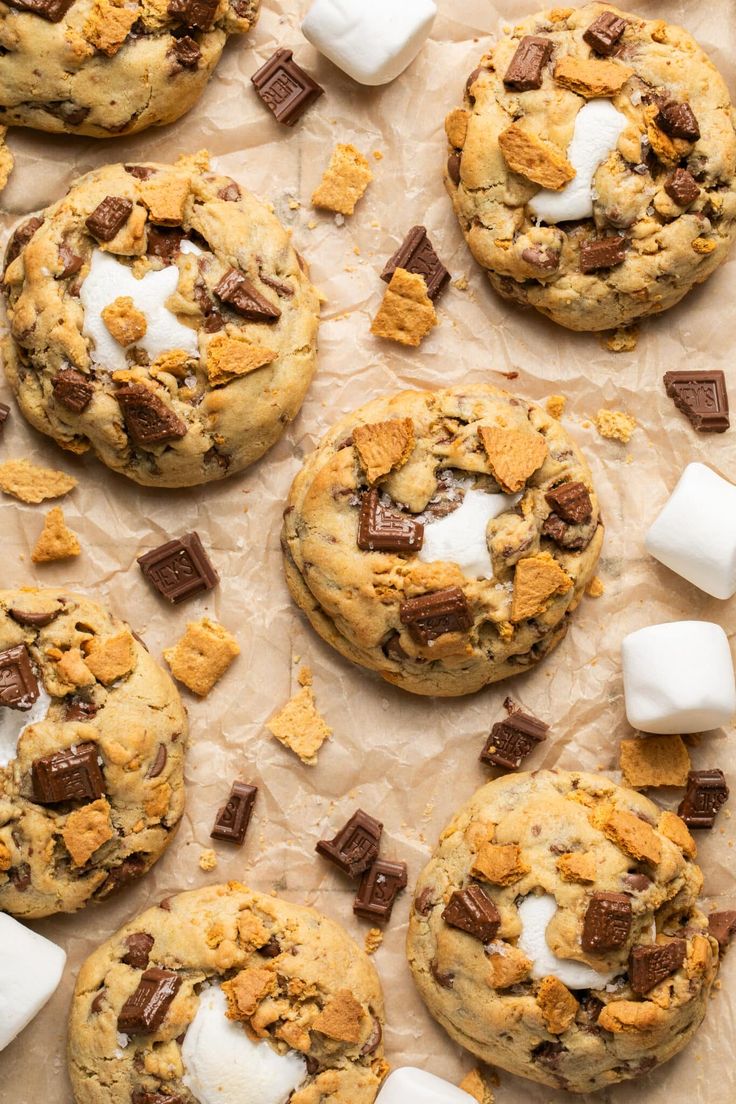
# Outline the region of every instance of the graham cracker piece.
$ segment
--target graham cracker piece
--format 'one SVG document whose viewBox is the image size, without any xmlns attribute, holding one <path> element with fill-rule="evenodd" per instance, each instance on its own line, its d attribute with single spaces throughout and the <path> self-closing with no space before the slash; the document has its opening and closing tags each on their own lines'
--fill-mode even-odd
<svg viewBox="0 0 736 1104">
<path fill-rule="evenodd" d="M 548 414 L 556 420 L 559 420 L 562 416 L 566 406 L 567 400 L 564 395 L 550 395 L 546 401 L 545 407 Z"/>
<path fill-rule="evenodd" d="M 307 1031 L 297 1023 L 287 1021 L 276 1029 L 275 1035 L 284 1041 L 291 1049 L 307 1054 L 311 1046 L 311 1038 L 309 1032 Z"/>
<path fill-rule="evenodd" d="M 370 928 L 366 934 L 364 944 L 366 954 L 373 955 L 381 945 L 384 937 L 382 931 L 378 928 Z"/>
<path fill-rule="evenodd" d="M 489 426 L 481 425 L 478 429 L 478 433 L 489 462 L 493 474 L 503 490 L 508 493 L 515 493 L 522 489 L 529 477 L 540 468 L 546 459 L 548 451 L 546 439 L 534 430 L 515 427 Z"/>
<path fill-rule="evenodd" d="M 476 1100 L 478 1104 L 494 1104 L 495 1097 L 491 1087 L 488 1082 L 479 1069 L 474 1069 L 467 1074 L 460 1083 L 458 1087 Z"/>
<path fill-rule="evenodd" d="M 13 861 L 11 852 L 7 845 L 2 841 L 0 841 L 0 872 L 6 872 L 12 867 Z"/>
<path fill-rule="evenodd" d="M 0 465 L 0 491 L 26 503 L 37 504 L 47 499 L 62 497 L 71 491 L 77 484 L 77 480 L 63 472 L 34 465 L 26 459 L 6 461 Z"/>
<path fill-rule="evenodd" d="M 140 197 L 147 208 L 152 222 L 163 225 L 181 225 L 184 220 L 186 203 L 190 192 L 190 184 L 187 176 L 178 177 L 170 173 L 163 174 L 159 173 L 146 180 L 140 181 L 139 186 Z"/>
<path fill-rule="evenodd" d="M 266 723 L 266 727 L 277 740 L 294 753 L 307 765 L 317 765 L 317 754 L 325 740 L 333 733 L 317 709 L 313 689 L 309 685 L 303 687 Z"/>
<path fill-rule="evenodd" d="M 64 685 L 76 688 L 81 688 L 95 684 L 95 678 L 83 658 L 80 648 L 71 648 L 60 656 L 55 665 L 57 676 Z"/>
<path fill-rule="evenodd" d="M 605 1006 L 598 1017 L 598 1024 L 605 1030 L 615 1033 L 644 1033 L 660 1028 L 669 1015 L 665 1010 L 661 1009 L 651 1001 L 614 1001 Z"/>
<path fill-rule="evenodd" d="M 601 597 L 605 592 L 605 587 L 602 581 L 598 576 L 594 576 L 589 582 L 585 589 L 585 594 L 594 599 Z"/>
<path fill-rule="evenodd" d="M 350 990 L 345 989 L 339 991 L 327 1004 L 316 1018 L 311 1025 L 313 1029 L 332 1039 L 351 1044 L 355 1044 L 361 1041 L 364 1012 L 362 1005 L 357 1001 Z"/>
<path fill-rule="evenodd" d="M 39 536 L 31 555 L 33 563 L 44 563 L 67 559 L 80 555 L 81 547 L 75 534 L 69 529 L 65 523 L 63 512 L 60 507 L 53 507 L 45 517 L 43 530 Z"/>
<path fill-rule="evenodd" d="M 717 248 L 717 244 L 714 240 L 705 238 L 699 236 L 692 241 L 691 245 L 693 250 L 700 255 L 707 255 L 711 253 Z"/>
<path fill-rule="evenodd" d="M 359 460 L 368 481 L 371 485 L 383 476 L 405 464 L 415 448 L 415 433 L 413 421 L 408 417 L 384 422 L 358 426 L 354 430 L 352 436 Z"/>
<path fill-rule="evenodd" d="M 311 686 L 313 682 L 313 675 L 311 669 L 306 664 L 300 667 L 297 676 L 297 680 L 300 686 L 304 687 L 307 686 Z"/>
<path fill-rule="evenodd" d="M 149 818 L 155 820 L 162 820 L 168 811 L 170 806 L 172 790 L 169 784 L 165 781 L 155 787 L 152 793 L 144 802 L 144 810 Z"/>
<path fill-rule="evenodd" d="M 469 114 L 464 108 L 458 108 L 451 111 L 445 120 L 445 129 L 449 143 L 454 149 L 463 149 L 466 143 L 469 120 Z"/>
<path fill-rule="evenodd" d="M 97 680 L 107 686 L 130 672 L 135 662 L 135 644 L 132 635 L 127 628 L 113 635 L 104 637 L 95 637 L 85 644 L 85 663 Z"/>
<path fill-rule="evenodd" d="M 221 625 L 206 618 L 199 621 L 187 623 L 186 632 L 175 646 L 164 650 L 164 657 L 175 678 L 200 697 L 206 696 L 241 651 L 236 638 Z"/>
<path fill-rule="evenodd" d="M 674 168 L 678 165 L 682 158 L 688 154 L 692 147 L 692 143 L 680 138 L 673 138 L 658 127 L 655 121 L 660 109 L 658 104 L 652 104 L 645 108 L 645 116 L 647 135 L 650 145 L 657 158 L 665 167 Z"/>
<path fill-rule="evenodd" d="M 578 1002 L 564 984 L 553 975 L 548 975 L 541 980 L 536 999 L 547 1028 L 550 1034 L 561 1034 L 568 1028 L 575 1018 L 579 1006 Z"/>
<path fill-rule="evenodd" d="M 83 36 L 94 48 L 109 57 L 113 57 L 120 49 L 128 37 L 130 31 L 139 18 L 140 12 L 137 6 L 130 7 L 125 5 L 125 0 L 95 0 L 82 29 Z"/>
<path fill-rule="evenodd" d="M 697 844 L 683 820 L 677 815 L 670 811 L 662 811 L 658 823 L 658 830 L 667 838 L 682 850 L 685 855 L 690 858 L 695 858 L 697 854 Z"/>
<path fill-rule="evenodd" d="M 252 342 L 242 335 L 232 336 L 222 333 L 214 336 L 207 345 L 206 371 L 211 385 L 216 386 L 231 382 L 234 378 L 242 377 L 273 362 L 279 356 L 276 351 Z"/>
<path fill-rule="evenodd" d="M 523 952 L 513 945 L 500 941 L 491 944 L 486 950 L 489 966 L 488 984 L 495 989 L 504 989 L 519 983 L 527 977 L 532 967 L 532 962 Z"/>
<path fill-rule="evenodd" d="M 269 940 L 269 933 L 259 918 L 247 909 L 240 912 L 237 919 L 238 942 L 247 949 L 256 950 L 264 946 Z"/>
<path fill-rule="evenodd" d="M 513 884 L 522 878 L 531 869 L 522 857 L 521 848 L 516 844 L 496 844 L 486 842 L 479 850 L 475 858 L 472 869 L 473 875 L 481 878 L 493 884 L 505 886 Z"/>
<path fill-rule="evenodd" d="M 672 786 L 685 786 L 691 765 L 690 756 L 680 735 L 654 735 L 622 741 L 620 749 L 620 765 L 626 783 L 633 788 Z"/>
<path fill-rule="evenodd" d="M 511 622 L 519 622 L 543 612 L 552 597 L 565 594 L 572 588 L 573 582 L 557 563 L 548 551 L 519 560 L 515 570 L 511 614 Z"/>
<path fill-rule="evenodd" d="M 416 348 L 438 323 L 437 315 L 434 306 L 427 293 L 427 284 L 425 278 L 419 274 L 413 274 L 397 267 L 392 277 L 379 309 L 371 325 L 371 333 L 375 336 Z"/>
<path fill-rule="evenodd" d="M 243 969 L 229 981 L 222 983 L 221 987 L 226 997 L 228 1005 L 226 1016 L 229 1020 L 244 1021 L 254 1014 L 261 1001 L 276 989 L 276 977 L 273 971 L 259 967 Z"/>
<path fill-rule="evenodd" d="M 560 855 L 556 862 L 557 869 L 563 880 L 570 883 L 589 884 L 594 883 L 596 876 L 596 864 L 592 855 L 576 852 L 571 852 Z"/>
<path fill-rule="evenodd" d="M 576 174 L 575 169 L 557 147 L 536 135 L 520 123 L 514 123 L 499 135 L 499 145 L 504 158 L 510 169 L 545 188 L 553 190 L 561 190 Z"/>
<path fill-rule="evenodd" d="M 625 853 L 638 861 L 656 865 L 660 862 L 662 854 L 661 842 L 653 829 L 646 822 L 627 810 L 613 808 L 609 806 L 601 811 L 600 816 L 590 817 L 609 839 Z"/>
<path fill-rule="evenodd" d="M 312 205 L 318 208 L 327 209 L 346 216 L 353 215 L 357 202 L 362 198 L 374 177 L 367 160 L 354 146 L 347 144 L 338 144 L 333 152 L 328 166 L 319 185 L 312 196 Z"/>
<path fill-rule="evenodd" d="M 113 837 L 114 833 L 110 820 L 111 807 L 105 798 L 101 798 L 68 814 L 64 828 L 60 832 L 67 850 L 71 856 L 74 866 L 83 867 L 99 847 Z"/>
<path fill-rule="evenodd" d="M 634 351 L 638 343 L 640 328 L 636 325 L 624 326 L 603 333 L 599 336 L 603 347 L 614 353 L 629 352 Z"/>
<path fill-rule="evenodd" d="M 617 440 L 625 444 L 629 442 L 638 424 L 635 418 L 623 412 L 608 410 L 603 408 L 598 411 L 594 420 L 599 434 L 604 438 Z"/>
<path fill-rule="evenodd" d="M 132 298 L 128 296 L 123 296 L 117 298 L 100 312 L 104 323 L 111 335 L 121 346 L 126 347 L 141 339 L 147 333 L 147 321 L 145 315 L 135 307 Z"/>
<path fill-rule="evenodd" d="M 620 91 L 633 72 L 631 68 L 615 61 L 575 57 L 571 55 L 564 55 L 557 61 L 554 71 L 554 79 L 558 84 L 587 99 L 612 97 Z"/>
<path fill-rule="evenodd" d="M 167 373 L 180 380 L 185 378 L 189 374 L 190 354 L 182 349 L 173 349 L 160 354 L 150 365 L 149 372 L 151 376 L 156 377 L 163 373 Z"/>
</svg>

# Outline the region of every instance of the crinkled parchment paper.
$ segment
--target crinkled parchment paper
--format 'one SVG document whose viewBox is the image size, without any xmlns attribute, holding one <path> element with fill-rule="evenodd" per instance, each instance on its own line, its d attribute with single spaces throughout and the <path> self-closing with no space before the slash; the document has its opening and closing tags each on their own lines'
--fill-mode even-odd
<svg viewBox="0 0 736 1104">
<path fill-rule="evenodd" d="M 143 636 L 155 656 L 180 635 L 186 621 L 207 613 L 237 633 L 243 653 L 209 698 L 200 703 L 184 693 L 191 716 L 187 813 L 171 850 L 145 880 L 106 905 L 36 925 L 68 950 L 69 962 L 62 987 L 36 1021 L 0 1057 L 0 1099 L 11 1104 L 71 1104 L 64 1059 L 65 1016 L 77 967 L 88 952 L 130 916 L 173 892 L 233 877 L 315 906 L 343 923 L 361 943 L 368 925 L 351 917 L 351 885 L 313 853 L 316 840 L 342 823 L 358 804 L 385 821 L 384 852 L 407 860 L 413 881 L 452 812 L 488 777 L 477 756 L 508 692 L 552 725 L 549 739 L 529 760 L 532 766 L 617 770 L 619 739 L 631 735 L 624 717 L 619 656 L 622 636 L 649 623 L 684 618 L 716 619 L 734 636 L 736 603 L 710 599 L 653 561 L 644 551 L 643 535 L 687 462 L 699 458 L 736 481 L 735 429 L 721 437 L 698 436 L 663 393 L 663 371 L 688 366 L 724 368 L 736 408 L 733 359 L 736 257 L 678 308 L 644 325 L 636 351 L 617 355 L 604 350 L 595 335 L 572 335 L 535 315 L 507 307 L 490 291 L 464 245 L 442 185 L 445 113 L 460 102 L 465 79 L 500 24 L 538 6 L 513 0 L 442 0 L 432 39 L 407 74 L 385 89 L 361 89 L 314 52 L 298 31 L 308 0 L 264 0 L 263 16 L 250 42 L 233 40 L 202 102 L 177 125 L 120 141 L 72 140 L 14 130 L 9 139 L 18 164 L 1 200 L 3 237 L 19 218 L 59 197 L 75 176 L 109 160 L 166 159 L 207 146 L 219 168 L 274 204 L 326 296 L 318 374 L 300 417 L 269 455 L 249 471 L 224 482 L 180 493 L 142 490 L 91 460 L 78 460 L 28 430 L 15 408 L 0 442 L 1 457 L 26 457 L 74 473 L 80 484 L 62 507 L 83 542 L 83 555 L 67 564 L 35 568 L 29 554 L 42 523 L 43 508 L 2 501 L 3 584 L 62 584 L 106 601 Z M 463 700 L 433 701 L 405 694 L 344 662 L 321 643 L 291 606 L 281 572 L 279 538 L 282 504 L 300 463 L 334 419 L 368 399 L 395 389 L 488 381 L 504 384 L 503 372 L 519 372 L 509 387 L 538 402 L 557 392 L 569 398 L 563 422 L 583 448 L 593 468 L 608 530 L 599 572 L 607 588 L 602 599 L 585 599 L 566 640 L 548 661 L 531 673 Z M 730 1104 L 736 1096 L 733 1042 L 736 1012 L 736 949 L 727 959 L 705 1025 L 686 1051 L 662 1069 L 597 1097 L 613 1104 Z M 450 289 L 440 304 L 441 325 L 417 352 L 372 339 L 368 327 L 385 287 L 378 278 L 383 264 L 410 226 L 423 222 L 454 277 L 468 276 L 468 290 Z M 400 899 L 375 960 L 387 992 L 387 1056 L 393 1065 L 416 1064 L 455 1081 L 474 1065 L 431 1020 L 415 993 L 403 953 L 409 892 Z M 143 551 L 191 528 L 199 531 L 223 579 L 215 593 L 171 609 L 150 592 L 134 561 Z M 292 131 L 274 123 L 250 88 L 249 76 L 278 46 L 291 46 L 328 92 Z M 264 721 L 294 692 L 299 659 L 314 668 L 316 697 L 334 732 L 314 768 L 305 767 L 264 731 Z M 371 157 L 376 179 L 354 217 L 340 227 L 329 214 L 312 212 L 308 199 L 337 141 L 351 142 Z M 736 89 L 736 31 L 731 0 L 663 2 L 640 2 L 641 13 L 683 23 L 694 33 Z M 216 812 L 236 776 L 260 786 L 256 814 L 243 849 L 217 845 L 218 867 L 206 875 L 197 866 Z M 736 906 L 732 821 L 727 812 L 699 845 L 709 901 Z M 588 420 L 601 406 L 631 412 L 641 424 L 628 447 L 600 438 Z M 560 1104 L 567 1095 L 501 1073 L 498 1104 Z M 708 734 L 693 752 L 694 766 L 734 769 L 733 732 Z"/>
</svg>

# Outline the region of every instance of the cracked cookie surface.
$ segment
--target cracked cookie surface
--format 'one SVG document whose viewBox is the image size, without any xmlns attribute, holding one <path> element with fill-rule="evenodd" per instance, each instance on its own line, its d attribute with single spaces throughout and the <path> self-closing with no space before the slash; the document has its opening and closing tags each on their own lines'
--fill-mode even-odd
<svg viewBox="0 0 736 1104">
<path fill-rule="evenodd" d="M 89 957 L 80 970 L 70 1014 L 69 1067 L 77 1104 L 128 1104 L 139 1100 L 194 1104 L 198 1064 L 213 1060 L 197 1052 L 197 1014 L 214 993 L 225 993 L 221 1030 L 238 1027 L 249 1041 L 272 1049 L 267 1060 L 278 1068 L 278 1055 L 302 1070 L 291 1083 L 290 1104 L 372 1104 L 386 1070 L 382 1044 L 384 1013 L 380 981 L 370 960 L 339 925 L 313 910 L 258 893 L 236 882 L 178 894 L 132 920 Z M 173 996 L 145 1030 L 130 1019 L 128 1001 L 158 970 L 166 973 Z M 219 1079 L 231 1084 L 211 1095 L 221 1099 L 239 1099 L 230 1070 L 219 1066 Z M 244 1038 L 238 1053 L 245 1071 L 256 1057 Z"/>
<path fill-rule="evenodd" d="M 136 164 L 106 166 L 79 179 L 59 202 L 17 228 L 8 245 L 4 282 L 11 336 L 4 345 L 6 375 L 30 424 L 73 452 L 93 451 L 108 466 L 141 484 L 180 488 L 215 480 L 243 469 L 271 447 L 298 412 L 314 372 L 319 305 L 316 294 L 285 229 L 265 206 L 230 179 L 210 172 L 205 154 L 172 165 Z"/>
<path fill-rule="evenodd" d="M 417 884 L 408 937 L 408 957 L 416 983 L 432 1014 L 456 1041 L 486 1062 L 545 1084 L 575 1092 L 591 1092 L 649 1071 L 682 1050 L 701 1024 L 718 968 L 718 947 L 697 904 L 703 881 L 692 838 L 681 820 L 639 794 L 596 775 L 556 770 L 507 775 L 481 788 L 454 816 Z M 537 931 L 537 942 L 528 939 L 529 901 L 534 909 L 549 906 Z"/>
<path fill-rule="evenodd" d="M 546 655 L 565 635 L 569 619 L 594 571 L 604 534 L 588 465 L 564 429 L 537 406 L 492 386 L 477 385 L 430 392 L 404 392 L 374 401 L 341 419 L 307 460 L 293 483 L 285 513 L 282 540 L 287 580 L 292 595 L 318 633 L 345 657 L 378 673 L 388 681 L 419 694 L 457 696 L 527 669 Z"/>
<path fill-rule="evenodd" d="M 692 287 L 702 282 L 724 261 L 736 231 L 736 135 L 733 110 L 724 79 L 687 31 L 660 20 L 647 20 L 600 3 L 541 12 L 516 25 L 491 48 L 468 79 L 464 105 L 447 116 L 446 128 L 451 147 L 446 183 L 470 250 L 502 297 L 532 307 L 572 330 L 598 330 L 617 327 L 676 305 Z M 533 208 L 541 195 L 558 201 L 569 175 L 574 133 L 583 111 L 601 111 L 619 122 L 586 191 L 591 208 L 558 223 L 535 216 Z M 600 129 L 595 124 L 582 144 L 583 162 Z M 600 18 L 608 28 L 601 39 Z M 540 183 L 553 190 L 540 193 Z"/>
<path fill-rule="evenodd" d="M 39 590 L 0 591 L 0 909 L 25 920 L 76 910 L 91 901 L 101 900 L 145 873 L 169 845 L 184 809 L 183 765 L 187 732 L 186 714 L 172 682 L 126 625 L 94 602 L 61 589 Z"/>
<path fill-rule="evenodd" d="M 230 35 L 247 33 L 258 19 L 259 0 L 99 0 L 0 0 L 0 124 L 26 126 L 45 131 L 105 137 L 136 133 L 152 125 L 170 124 L 191 108 L 203 92 Z"/>
</svg>

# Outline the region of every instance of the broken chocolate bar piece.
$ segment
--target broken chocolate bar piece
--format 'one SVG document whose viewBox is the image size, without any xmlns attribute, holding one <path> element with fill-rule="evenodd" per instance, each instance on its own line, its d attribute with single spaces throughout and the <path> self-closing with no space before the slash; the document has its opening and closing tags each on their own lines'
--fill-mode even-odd
<svg viewBox="0 0 736 1104">
<path fill-rule="evenodd" d="M 586 274 L 613 268 L 625 260 L 627 247 L 625 239 L 617 235 L 597 239 L 593 239 L 583 242 L 580 249 L 580 271 Z"/>
<path fill-rule="evenodd" d="M 251 80 L 261 100 L 272 113 L 278 122 L 288 126 L 293 126 L 316 100 L 324 94 L 324 89 L 307 74 L 294 60 L 292 50 L 280 49 L 252 76 Z"/>
<path fill-rule="evenodd" d="M 390 282 L 397 268 L 423 277 L 427 285 L 427 295 L 433 301 L 439 298 L 451 279 L 449 272 L 441 262 L 434 249 L 424 226 L 415 226 L 409 232 L 403 243 L 387 263 L 381 275 L 382 280 Z"/>
<path fill-rule="evenodd" d="M 559 517 L 570 524 L 583 524 L 588 522 L 592 515 L 593 508 L 589 492 L 582 482 L 569 482 L 557 486 L 545 495 L 546 502 Z"/>
<path fill-rule="evenodd" d="M 262 295 L 251 282 L 241 273 L 231 268 L 222 278 L 214 289 L 214 294 L 223 302 L 227 304 L 240 315 L 251 321 L 271 323 L 276 322 L 281 316 L 281 310 Z"/>
<path fill-rule="evenodd" d="M 43 223 L 44 219 L 34 216 L 16 228 L 9 240 L 5 254 L 4 270 L 6 270 L 21 253 L 33 236 Z"/>
<path fill-rule="evenodd" d="M 85 224 L 90 232 L 98 241 L 105 242 L 111 241 L 123 227 L 132 213 L 133 207 L 132 201 L 126 198 L 117 196 L 107 196 L 85 220 Z"/>
<path fill-rule="evenodd" d="M 713 827 L 718 813 L 729 797 L 729 789 L 723 772 L 720 769 L 689 771 L 685 795 L 678 809 L 678 814 L 689 828 L 708 829 Z"/>
<path fill-rule="evenodd" d="M 214 825 L 210 834 L 212 838 L 241 845 L 244 841 L 252 815 L 258 791 L 255 786 L 236 780 L 232 785 L 227 803 L 218 810 Z"/>
<path fill-rule="evenodd" d="M 583 35 L 584 41 L 597 53 L 604 56 L 611 56 L 617 52 L 619 43 L 627 25 L 626 21 L 612 11 L 607 11 L 600 14 L 586 30 Z"/>
<path fill-rule="evenodd" d="M 631 899 L 627 894 L 611 892 L 597 892 L 592 895 L 585 915 L 582 938 L 582 947 L 587 952 L 596 954 L 619 948 L 627 942 L 632 927 L 632 912 Z"/>
<path fill-rule="evenodd" d="M 466 932 L 483 943 L 490 943 L 495 939 L 501 924 L 501 916 L 495 904 L 483 888 L 477 885 L 470 885 L 465 889 L 454 892 L 442 914 L 443 918 L 447 924 Z"/>
<path fill-rule="evenodd" d="M 33 761 L 32 769 L 33 801 L 39 804 L 55 804 L 68 801 L 95 801 L 105 793 L 105 781 L 98 759 L 99 751 L 96 743 L 86 742 L 50 754 Z"/>
<path fill-rule="evenodd" d="M 418 552 L 423 545 L 424 526 L 407 515 L 387 509 L 381 505 L 379 489 L 375 488 L 363 494 L 358 526 L 357 545 L 362 550 L 389 552 Z"/>
<path fill-rule="evenodd" d="M 400 604 L 400 619 L 403 624 L 407 625 L 411 634 L 418 643 L 425 645 L 447 633 L 468 631 L 473 626 L 473 618 L 463 591 L 458 587 L 452 587 L 408 600 Z"/>
<path fill-rule="evenodd" d="M 686 954 L 686 943 L 684 939 L 678 939 L 665 944 L 656 944 L 634 947 L 629 958 L 629 981 L 633 992 L 640 996 L 646 994 L 658 984 L 677 970 L 683 964 Z"/>
<path fill-rule="evenodd" d="M 406 862 L 393 862 L 377 859 L 364 874 L 353 905 L 353 911 L 363 918 L 375 920 L 389 920 L 398 894 L 406 887 L 408 879 Z"/>
<path fill-rule="evenodd" d="M 30 654 L 25 644 L 17 644 L 0 652 L 0 706 L 24 711 L 30 709 L 39 696 L 39 685 L 33 670 Z"/>
<path fill-rule="evenodd" d="M 188 28 L 208 32 L 213 26 L 218 7 L 218 0 L 170 0 L 167 13 L 177 18 Z"/>
<path fill-rule="evenodd" d="M 730 427 L 729 406 L 724 371 L 714 369 L 709 371 L 677 371 L 667 372 L 663 378 L 667 395 L 674 400 L 675 406 L 686 416 L 697 431 L 705 433 L 714 432 L 723 432 Z"/>
<path fill-rule="evenodd" d="M 710 914 L 708 918 L 709 932 L 717 941 L 722 955 L 728 947 L 732 937 L 736 932 L 736 910 L 722 910 Z"/>
<path fill-rule="evenodd" d="M 131 439 L 136 444 L 142 446 L 157 444 L 184 437 L 187 432 L 186 424 L 159 396 L 143 384 L 128 384 L 115 392 L 114 396 L 121 408 L 126 428 Z"/>
<path fill-rule="evenodd" d="M 135 992 L 125 1001 L 119 1014 L 117 1024 L 119 1032 L 126 1035 L 156 1032 L 162 1024 L 168 1010 L 181 985 L 182 980 L 176 972 L 154 967 L 145 971 Z"/>
<path fill-rule="evenodd" d="M 696 117 L 688 102 L 679 102 L 671 100 L 661 104 L 659 111 L 654 121 L 659 128 L 667 134 L 674 138 L 679 138 L 693 142 L 700 138 L 700 128 Z"/>
<path fill-rule="evenodd" d="M 134 932 L 124 940 L 127 950 L 120 961 L 137 969 L 145 970 L 149 962 L 150 953 L 155 941 L 153 936 L 144 932 Z"/>
<path fill-rule="evenodd" d="M 170 541 L 139 557 L 137 561 L 146 577 L 163 598 L 175 605 L 197 594 L 213 589 L 219 583 L 219 576 L 209 560 L 198 534 L 193 532 Z"/>
<path fill-rule="evenodd" d="M 91 401 L 95 390 L 89 378 L 72 368 L 65 368 L 60 370 L 52 380 L 52 387 L 54 398 L 62 405 L 74 413 L 78 414 L 85 410 Z"/>
<path fill-rule="evenodd" d="M 52 23 L 57 23 L 61 21 L 73 4 L 75 0 L 7 0 L 8 4 L 20 11 L 35 14 Z"/>
<path fill-rule="evenodd" d="M 332 840 L 320 840 L 316 846 L 316 851 L 336 865 L 342 871 L 352 877 L 356 877 L 364 873 L 378 858 L 380 840 L 383 828 L 383 824 L 359 808 Z"/>
<path fill-rule="evenodd" d="M 7 404 L 0 402 L 0 429 L 2 429 L 10 414 L 10 408 Z"/>
<path fill-rule="evenodd" d="M 180 67 L 190 69 L 197 69 L 202 56 L 201 51 L 197 43 L 194 39 L 187 35 L 174 40 L 172 45 L 171 52 L 176 62 Z"/>
<path fill-rule="evenodd" d="M 695 179 L 689 171 L 679 167 L 665 180 L 664 187 L 665 191 L 678 206 L 684 207 L 688 206 L 696 200 L 700 194 L 701 190 Z"/>
<path fill-rule="evenodd" d="M 538 36 L 524 36 L 518 46 L 503 79 L 506 86 L 520 92 L 539 89 L 543 81 L 543 72 L 552 52 L 553 44 L 551 39 Z"/>
<path fill-rule="evenodd" d="M 532 715 L 524 712 L 507 697 L 504 704 L 509 714 L 508 718 L 493 725 L 490 735 L 480 756 L 481 761 L 509 770 L 518 770 L 526 756 L 542 741 L 546 739 L 550 727 Z"/>
</svg>

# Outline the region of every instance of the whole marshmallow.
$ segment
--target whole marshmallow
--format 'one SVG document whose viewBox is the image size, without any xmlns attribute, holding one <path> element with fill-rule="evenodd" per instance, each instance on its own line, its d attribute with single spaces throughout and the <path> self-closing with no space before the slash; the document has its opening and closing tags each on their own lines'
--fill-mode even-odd
<svg viewBox="0 0 736 1104">
<path fill-rule="evenodd" d="M 196 1015 L 187 1030 L 181 1051 L 185 1072 L 182 1081 L 200 1104 L 285 1104 L 307 1078 L 306 1059 L 292 1051 L 282 1056 L 267 1042 L 254 1043 L 247 1035 L 242 1024 L 226 1019 L 227 1001 L 220 987 L 214 986 L 201 992 Z"/>
<path fill-rule="evenodd" d="M 518 913 L 522 928 L 517 945 L 533 963 L 531 973 L 532 977 L 538 979 L 551 975 L 557 978 L 570 989 L 603 988 L 616 976 L 617 971 L 601 973 L 578 961 L 558 958 L 552 951 L 546 939 L 546 929 L 557 911 L 557 903 L 553 895 L 546 894 L 538 896 L 529 895 L 519 904 Z"/>
<path fill-rule="evenodd" d="M 692 463 L 687 466 L 665 506 L 647 533 L 645 542 L 647 550 L 659 561 L 713 597 L 727 599 L 736 594 L 736 487 L 702 463 Z"/>
<path fill-rule="evenodd" d="M 303 34 L 321 53 L 361 85 L 377 86 L 391 82 L 403 72 L 416 57 L 430 33 L 437 11 L 436 3 L 430 0 L 315 0 L 302 26 Z"/>
<path fill-rule="evenodd" d="M 23 732 L 29 725 L 37 723 L 45 718 L 52 700 L 45 690 L 42 684 L 39 680 L 39 696 L 29 710 L 20 710 L 0 705 L 0 768 L 6 767 L 12 760 L 16 758 L 18 741 Z"/>
<path fill-rule="evenodd" d="M 627 117 L 614 108 L 610 101 L 603 99 L 593 99 L 586 103 L 576 115 L 573 137 L 566 155 L 576 172 L 575 177 L 560 191 L 544 189 L 535 194 L 528 204 L 531 213 L 548 224 L 591 217 L 593 213 L 593 179 L 598 168 L 616 146 L 619 136 L 628 124 Z"/>
<path fill-rule="evenodd" d="M 474 1098 L 454 1085 L 436 1076 L 414 1067 L 401 1067 L 392 1072 L 385 1082 L 374 1104 L 474 1104 Z"/>
<path fill-rule="evenodd" d="M 493 578 L 493 569 L 486 538 L 486 530 L 489 521 L 515 506 L 521 495 L 492 494 L 471 489 L 467 491 L 460 506 L 450 514 L 425 526 L 424 539 L 418 558 L 426 562 L 452 562 L 458 565 L 467 577 L 475 579 Z"/>
<path fill-rule="evenodd" d="M 34 932 L 6 914 L 0 912 L 0 1051 L 6 1047 L 40 1011 L 52 996 L 60 982 L 66 962 L 66 954 L 62 948 Z"/>
<path fill-rule="evenodd" d="M 623 677 L 626 712 L 629 723 L 635 728 L 654 734 L 680 734 L 706 731 L 727 724 L 736 712 L 736 683 L 729 644 L 724 630 L 717 624 L 699 621 L 681 621 L 651 626 L 629 634 L 622 642 Z"/>
</svg>

